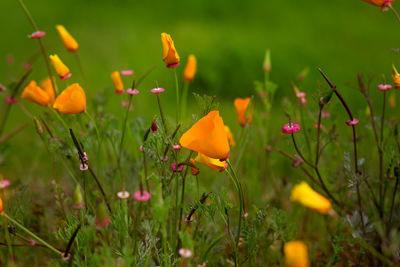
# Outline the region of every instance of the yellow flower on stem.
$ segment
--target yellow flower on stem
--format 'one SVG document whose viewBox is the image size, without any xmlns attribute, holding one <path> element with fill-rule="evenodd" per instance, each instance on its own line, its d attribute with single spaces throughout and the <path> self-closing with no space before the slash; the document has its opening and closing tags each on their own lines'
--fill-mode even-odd
<svg viewBox="0 0 400 267">
<path fill-rule="evenodd" d="M 202 163 L 215 170 L 220 172 L 226 170 L 227 166 L 227 165 L 226 161 L 222 161 L 218 159 L 211 158 L 204 155 L 205 154 L 198 153 L 197 157 L 194 159 L 198 162 Z"/>
<path fill-rule="evenodd" d="M 329 200 L 315 191 L 305 182 L 301 182 L 301 183 L 297 185 L 292 189 L 291 193 L 290 200 L 294 202 L 297 202 L 305 206 L 322 214 L 328 214 L 333 212 L 331 204 Z"/>
<path fill-rule="evenodd" d="M 285 243 L 284 248 L 285 262 L 287 267 L 307 267 L 309 266 L 308 253 L 307 246 L 301 241 L 292 241 Z"/>
<path fill-rule="evenodd" d="M 384 7 L 389 4 L 395 1 L 393 0 L 363 0 L 363 1 L 371 4 L 376 6 L 383 7 Z"/>
<path fill-rule="evenodd" d="M 184 79 L 184 81 L 188 83 L 193 81 L 195 75 L 197 70 L 197 61 L 195 56 L 191 54 L 190 56 L 189 54 L 188 60 L 183 73 Z"/>
<path fill-rule="evenodd" d="M 229 156 L 230 149 L 227 136 L 224 125 L 223 120 L 219 115 L 219 111 L 215 110 L 210 112 L 205 116 L 195 123 L 189 130 L 184 133 L 180 139 L 180 144 L 184 147 L 205 155 L 205 156 L 216 159 L 226 160 Z"/>
<path fill-rule="evenodd" d="M 124 86 L 121 78 L 120 73 L 119 71 L 115 71 L 111 73 L 111 79 L 112 79 L 116 94 L 122 94 L 124 91 Z"/>
<path fill-rule="evenodd" d="M 162 43 L 163 49 L 163 60 L 167 65 L 168 68 L 177 67 L 180 63 L 180 58 L 175 48 L 174 43 L 170 35 L 166 33 L 162 33 L 161 36 Z"/>
<path fill-rule="evenodd" d="M 400 75 L 397 70 L 395 66 L 394 65 L 393 63 L 392 68 L 393 75 L 392 75 L 394 86 L 396 89 L 400 89 Z"/>
<path fill-rule="evenodd" d="M 227 135 L 228 141 L 230 146 L 235 146 L 235 141 L 232 133 L 229 127 L 225 125 L 224 128 L 225 126 L 225 130 Z"/>
<path fill-rule="evenodd" d="M 79 46 L 77 42 L 70 34 L 63 25 L 56 25 L 56 28 L 66 48 L 69 52 L 74 52 L 78 50 L 79 48 Z"/>
<path fill-rule="evenodd" d="M 86 110 L 86 96 L 84 91 L 78 83 L 74 83 L 66 88 L 56 99 L 53 108 L 61 113 L 66 114 L 75 114 L 83 112 Z"/>
<path fill-rule="evenodd" d="M 51 79 L 48 77 L 44 79 L 40 82 L 40 87 L 49 95 L 51 103 L 52 105 L 54 102 L 56 97 L 55 92 L 57 92 L 57 87 L 54 91 Z M 54 79 L 53 80 L 54 82 Z"/>
<path fill-rule="evenodd" d="M 59 76 L 62 81 L 71 77 L 71 74 L 69 69 L 61 60 L 58 56 L 57 54 L 53 55 L 50 55 L 49 57 L 54 68 L 56 72 Z"/>
<path fill-rule="evenodd" d="M 36 81 L 31 81 L 24 89 L 21 96 L 23 98 L 30 102 L 32 102 L 43 106 L 47 106 L 53 104 L 54 102 L 54 94 L 52 91 L 50 92 L 44 90 L 37 85 Z"/>
<path fill-rule="evenodd" d="M 250 111 L 249 109 L 249 105 L 251 100 L 251 98 L 236 98 L 234 101 L 234 105 L 236 110 L 237 116 L 238 121 L 241 127 L 243 127 L 247 124 L 251 124 L 253 116 L 253 108 L 252 106 Z"/>
</svg>

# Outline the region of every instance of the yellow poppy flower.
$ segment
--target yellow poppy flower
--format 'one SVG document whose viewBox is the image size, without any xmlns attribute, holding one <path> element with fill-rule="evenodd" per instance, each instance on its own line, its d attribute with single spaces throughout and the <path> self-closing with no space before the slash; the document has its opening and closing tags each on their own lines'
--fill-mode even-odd
<svg viewBox="0 0 400 267">
<path fill-rule="evenodd" d="M 301 241 L 291 241 L 286 243 L 285 242 L 284 248 L 285 262 L 287 267 L 308 267 L 309 265 L 307 246 Z"/>
<path fill-rule="evenodd" d="M 180 58 L 175 48 L 174 43 L 170 35 L 166 33 L 162 33 L 161 36 L 162 43 L 163 47 L 163 60 L 167 65 L 167 67 L 174 67 L 178 65 L 179 65 L 180 59 Z"/>
<path fill-rule="evenodd" d="M 236 110 L 237 116 L 238 121 L 241 127 L 243 127 L 247 124 L 251 124 L 253 116 L 253 108 L 252 106 L 250 112 L 248 109 L 251 98 L 236 98 L 234 101 L 234 105 Z"/>
<path fill-rule="evenodd" d="M 290 200 L 294 202 L 298 202 L 303 205 L 318 212 L 322 214 L 327 214 L 331 212 L 332 206 L 329 200 L 315 191 L 305 182 L 301 182 L 301 183 L 297 185 L 292 189 L 291 193 Z"/>
<path fill-rule="evenodd" d="M 195 56 L 193 55 L 189 55 L 187 63 L 185 67 L 183 75 L 184 77 L 184 81 L 189 83 L 189 82 L 193 81 L 195 75 L 197 70 L 197 61 Z"/>
<path fill-rule="evenodd" d="M 79 46 L 77 42 L 69 33 L 63 25 L 56 25 L 56 28 L 66 48 L 69 52 L 74 52 L 78 50 L 79 48 Z"/>
<path fill-rule="evenodd" d="M 226 163 L 227 165 L 226 161 L 221 161 L 218 159 L 211 158 L 204 155 L 205 154 L 198 153 L 197 157 L 194 159 L 197 161 L 204 164 L 217 171 L 223 171 L 227 168 Z"/>
<path fill-rule="evenodd" d="M 219 115 L 219 111 L 214 110 L 210 112 L 205 116 L 195 123 L 188 131 L 184 133 L 180 139 L 180 144 L 184 147 L 200 153 L 212 158 L 226 160 L 229 155 L 230 149 L 227 136 L 224 125 L 223 120 Z"/>
<path fill-rule="evenodd" d="M 52 83 L 49 77 L 46 78 L 40 82 L 40 87 L 49 95 L 51 104 L 53 104 L 55 100 L 55 92 L 58 90 L 54 90 L 53 87 Z"/>
<path fill-rule="evenodd" d="M 232 133 L 229 127 L 225 125 L 225 130 L 227 135 L 228 141 L 230 146 L 234 146 L 235 145 L 235 141 Z"/>
<path fill-rule="evenodd" d="M 49 105 L 53 103 L 51 97 L 48 93 L 48 92 L 39 87 L 35 81 L 31 81 L 24 89 L 21 96 L 23 98 L 30 102 L 32 102 L 40 105 L 45 106 Z"/>
<path fill-rule="evenodd" d="M 119 71 L 113 71 L 111 75 L 111 79 L 112 79 L 116 94 L 120 94 L 124 92 L 124 86 L 121 78 L 120 73 Z"/>
<path fill-rule="evenodd" d="M 56 72 L 62 80 L 69 78 L 71 75 L 69 68 L 64 64 L 58 56 L 58 55 L 54 54 L 56 55 L 50 55 L 49 57 L 54 68 Z"/>
<path fill-rule="evenodd" d="M 74 83 L 66 88 L 56 99 L 53 108 L 64 114 L 75 114 L 80 113 L 86 110 L 86 96 L 84 91 L 78 83 Z"/>
</svg>

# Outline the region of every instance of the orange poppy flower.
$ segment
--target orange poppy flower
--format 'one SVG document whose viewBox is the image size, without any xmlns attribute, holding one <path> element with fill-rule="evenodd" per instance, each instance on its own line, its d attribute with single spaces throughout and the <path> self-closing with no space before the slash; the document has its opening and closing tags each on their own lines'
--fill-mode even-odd
<svg viewBox="0 0 400 267">
<path fill-rule="evenodd" d="M 382 7 L 392 2 L 394 2 L 394 0 L 362 0 L 365 2 L 369 3 L 373 5 Z"/>
<path fill-rule="evenodd" d="M 185 67 L 183 75 L 184 77 L 184 81 L 189 83 L 189 82 L 193 81 L 195 75 L 197 70 L 197 61 L 195 56 L 193 55 L 189 55 L 187 63 Z"/>
<path fill-rule="evenodd" d="M 58 55 L 54 54 L 56 55 L 50 55 L 49 57 L 54 68 L 56 72 L 59 76 L 61 80 L 68 79 L 71 75 L 69 68 L 64 64 L 58 56 Z"/>
<path fill-rule="evenodd" d="M 77 42 L 69 33 L 63 25 L 56 25 L 56 28 L 66 48 L 69 52 L 74 52 L 78 50 L 79 48 L 79 46 Z"/>
<path fill-rule="evenodd" d="M 251 100 L 251 98 L 237 98 L 234 100 L 234 104 L 237 114 L 238 121 L 241 127 L 243 127 L 247 124 L 251 124 L 253 116 L 253 107 L 251 107 L 251 109 L 249 112 L 248 117 L 246 114 L 248 111 L 248 107 Z"/>
<path fill-rule="evenodd" d="M 53 104 L 54 100 L 54 97 L 53 99 L 51 98 L 55 95 L 52 91 L 51 93 L 44 90 L 37 85 L 36 81 L 31 81 L 24 89 L 21 96 L 23 98 L 30 102 L 32 102 L 40 105 L 45 106 Z"/>
<path fill-rule="evenodd" d="M 113 71 L 111 75 L 111 79 L 112 79 L 116 94 L 120 94 L 124 92 L 124 86 L 121 78 L 120 73 L 119 71 Z"/>
<path fill-rule="evenodd" d="M 40 87 L 44 89 L 45 92 L 49 95 L 51 104 L 53 104 L 55 100 L 56 96 L 55 97 L 55 92 L 57 92 L 57 87 L 56 90 L 53 90 L 53 85 L 49 77 L 46 78 L 40 82 Z M 53 80 L 54 82 L 54 79 Z"/>
<path fill-rule="evenodd" d="M 285 243 L 284 247 L 285 261 L 287 267 L 308 267 L 309 265 L 307 246 L 301 241 L 291 241 L 286 243 Z"/>
<path fill-rule="evenodd" d="M 0 215 L 3 211 L 3 202 L 0 196 Z"/>
<path fill-rule="evenodd" d="M 180 58 L 175 48 L 174 43 L 170 35 L 166 33 L 162 33 L 161 36 L 162 43 L 163 47 L 163 60 L 167 65 L 167 67 L 174 67 L 178 65 L 179 65 L 180 59 Z"/>
<path fill-rule="evenodd" d="M 232 133 L 229 127 L 225 125 L 225 130 L 227 135 L 228 141 L 230 146 L 234 146 L 235 145 L 235 141 Z"/>
<path fill-rule="evenodd" d="M 220 172 L 225 170 L 227 166 L 225 165 L 227 164 L 226 161 L 221 161 L 218 159 L 211 158 L 204 155 L 205 154 L 198 153 L 197 157 L 194 159 L 197 161 L 204 164 L 213 169 Z"/>
<path fill-rule="evenodd" d="M 295 186 L 292 190 L 290 198 L 291 201 L 298 202 L 303 205 L 318 212 L 322 214 L 329 214 L 332 210 L 332 206 L 329 200 L 315 191 L 305 182 L 301 182 L 301 183 Z"/>
<path fill-rule="evenodd" d="M 66 88 L 56 99 L 53 108 L 64 114 L 75 114 L 80 113 L 86 110 L 86 96 L 84 91 L 78 83 L 74 83 Z"/>
<path fill-rule="evenodd" d="M 230 149 L 227 136 L 224 125 L 223 120 L 219 115 L 219 111 L 215 110 L 210 112 L 205 116 L 195 123 L 188 131 L 184 133 L 180 139 L 180 143 L 182 146 L 205 155 L 210 158 L 226 160 L 229 155 Z"/>
</svg>

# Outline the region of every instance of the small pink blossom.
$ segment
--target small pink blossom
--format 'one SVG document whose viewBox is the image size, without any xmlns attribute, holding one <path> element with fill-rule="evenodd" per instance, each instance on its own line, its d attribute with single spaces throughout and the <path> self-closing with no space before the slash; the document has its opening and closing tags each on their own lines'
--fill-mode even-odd
<svg viewBox="0 0 400 267">
<path fill-rule="evenodd" d="M 304 92 L 298 92 L 297 94 L 296 92 L 296 97 L 300 99 L 301 99 L 306 97 L 306 93 Z"/>
<path fill-rule="evenodd" d="M 127 93 L 131 95 L 135 95 L 139 94 L 139 90 L 135 89 L 137 88 L 131 89 L 133 88 L 128 88 L 126 91 Z"/>
<path fill-rule="evenodd" d="M 31 63 L 27 62 L 23 62 L 22 65 L 23 69 L 27 70 L 31 70 L 32 68 L 32 67 Z"/>
<path fill-rule="evenodd" d="M 178 164 L 176 162 L 172 162 L 174 163 L 171 163 L 170 167 L 173 172 L 182 172 L 184 168 L 184 165 L 180 165 L 177 167 Z"/>
<path fill-rule="evenodd" d="M 166 89 L 159 87 L 158 87 L 151 89 L 150 92 L 155 94 L 164 92 L 165 90 Z"/>
<path fill-rule="evenodd" d="M 326 110 L 322 110 L 321 115 L 322 118 L 330 118 L 331 116 L 330 112 Z"/>
<path fill-rule="evenodd" d="M 386 91 L 392 88 L 392 85 L 390 84 L 379 84 L 378 87 L 378 89 L 382 91 Z"/>
<path fill-rule="evenodd" d="M 11 185 L 11 182 L 9 180 L 3 179 L 1 180 L 0 181 L 0 189 L 2 189 L 6 188 Z"/>
<path fill-rule="evenodd" d="M 85 171 L 88 170 L 88 165 L 86 164 L 81 164 L 79 168 L 80 168 L 81 171 Z"/>
<path fill-rule="evenodd" d="M 118 198 L 122 199 L 126 199 L 129 198 L 130 194 L 128 191 L 121 191 L 117 193 Z"/>
<path fill-rule="evenodd" d="M 17 101 L 17 99 L 10 96 L 6 98 L 6 102 L 10 104 L 15 104 Z"/>
<path fill-rule="evenodd" d="M 351 120 L 346 121 L 346 124 L 349 126 L 353 126 L 358 124 L 359 122 L 360 121 L 356 118 L 354 118 Z"/>
<path fill-rule="evenodd" d="M 295 123 L 288 123 L 284 125 L 281 130 L 282 130 L 282 133 L 289 134 L 290 134 L 300 131 L 301 128 L 299 124 Z"/>
<path fill-rule="evenodd" d="M 192 251 L 189 249 L 184 248 L 180 248 L 179 251 L 179 255 L 183 258 L 188 258 L 192 257 Z"/>
<path fill-rule="evenodd" d="M 177 144 L 176 145 L 172 145 L 172 149 L 175 150 L 180 150 L 181 149 L 181 145 Z"/>
<path fill-rule="evenodd" d="M 162 162 L 163 161 L 167 162 L 168 160 L 168 156 L 165 156 L 165 159 L 162 155 L 160 158 Z"/>
<path fill-rule="evenodd" d="M 144 202 L 148 201 L 151 197 L 150 193 L 146 191 L 139 191 L 141 190 L 134 192 L 133 197 L 136 201 L 143 202 Z"/>
<path fill-rule="evenodd" d="M 122 76 L 130 76 L 134 74 L 134 71 L 132 70 L 121 70 L 120 73 Z"/>
<path fill-rule="evenodd" d="M 27 36 L 31 39 L 37 39 L 42 37 L 46 35 L 46 32 L 42 31 L 37 31 L 35 32 L 34 32 L 30 35 Z"/>
<path fill-rule="evenodd" d="M 320 128 L 320 129 L 324 128 L 322 124 L 318 125 L 319 124 L 315 124 L 314 126 L 316 129 Z"/>
</svg>

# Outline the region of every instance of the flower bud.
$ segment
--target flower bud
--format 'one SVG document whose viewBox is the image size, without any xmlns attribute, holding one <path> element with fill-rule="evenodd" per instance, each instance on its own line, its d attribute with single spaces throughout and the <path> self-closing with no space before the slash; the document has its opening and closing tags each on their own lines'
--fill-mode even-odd
<svg viewBox="0 0 400 267">
<path fill-rule="evenodd" d="M 33 117 L 34 125 L 35 123 L 36 130 L 39 135 L 42 135 L 43 131 L 43 129 L 39 121 L 36 117 Z"/>
<path fill-rule="evenodd" d="M 73 207 L 75 210 L 79 210 L 83 208 L 84 204 L 82 195 L 81 188 L 79 184 L 77 184 L 75 190 L 73 194 Z"/>
</svg>

